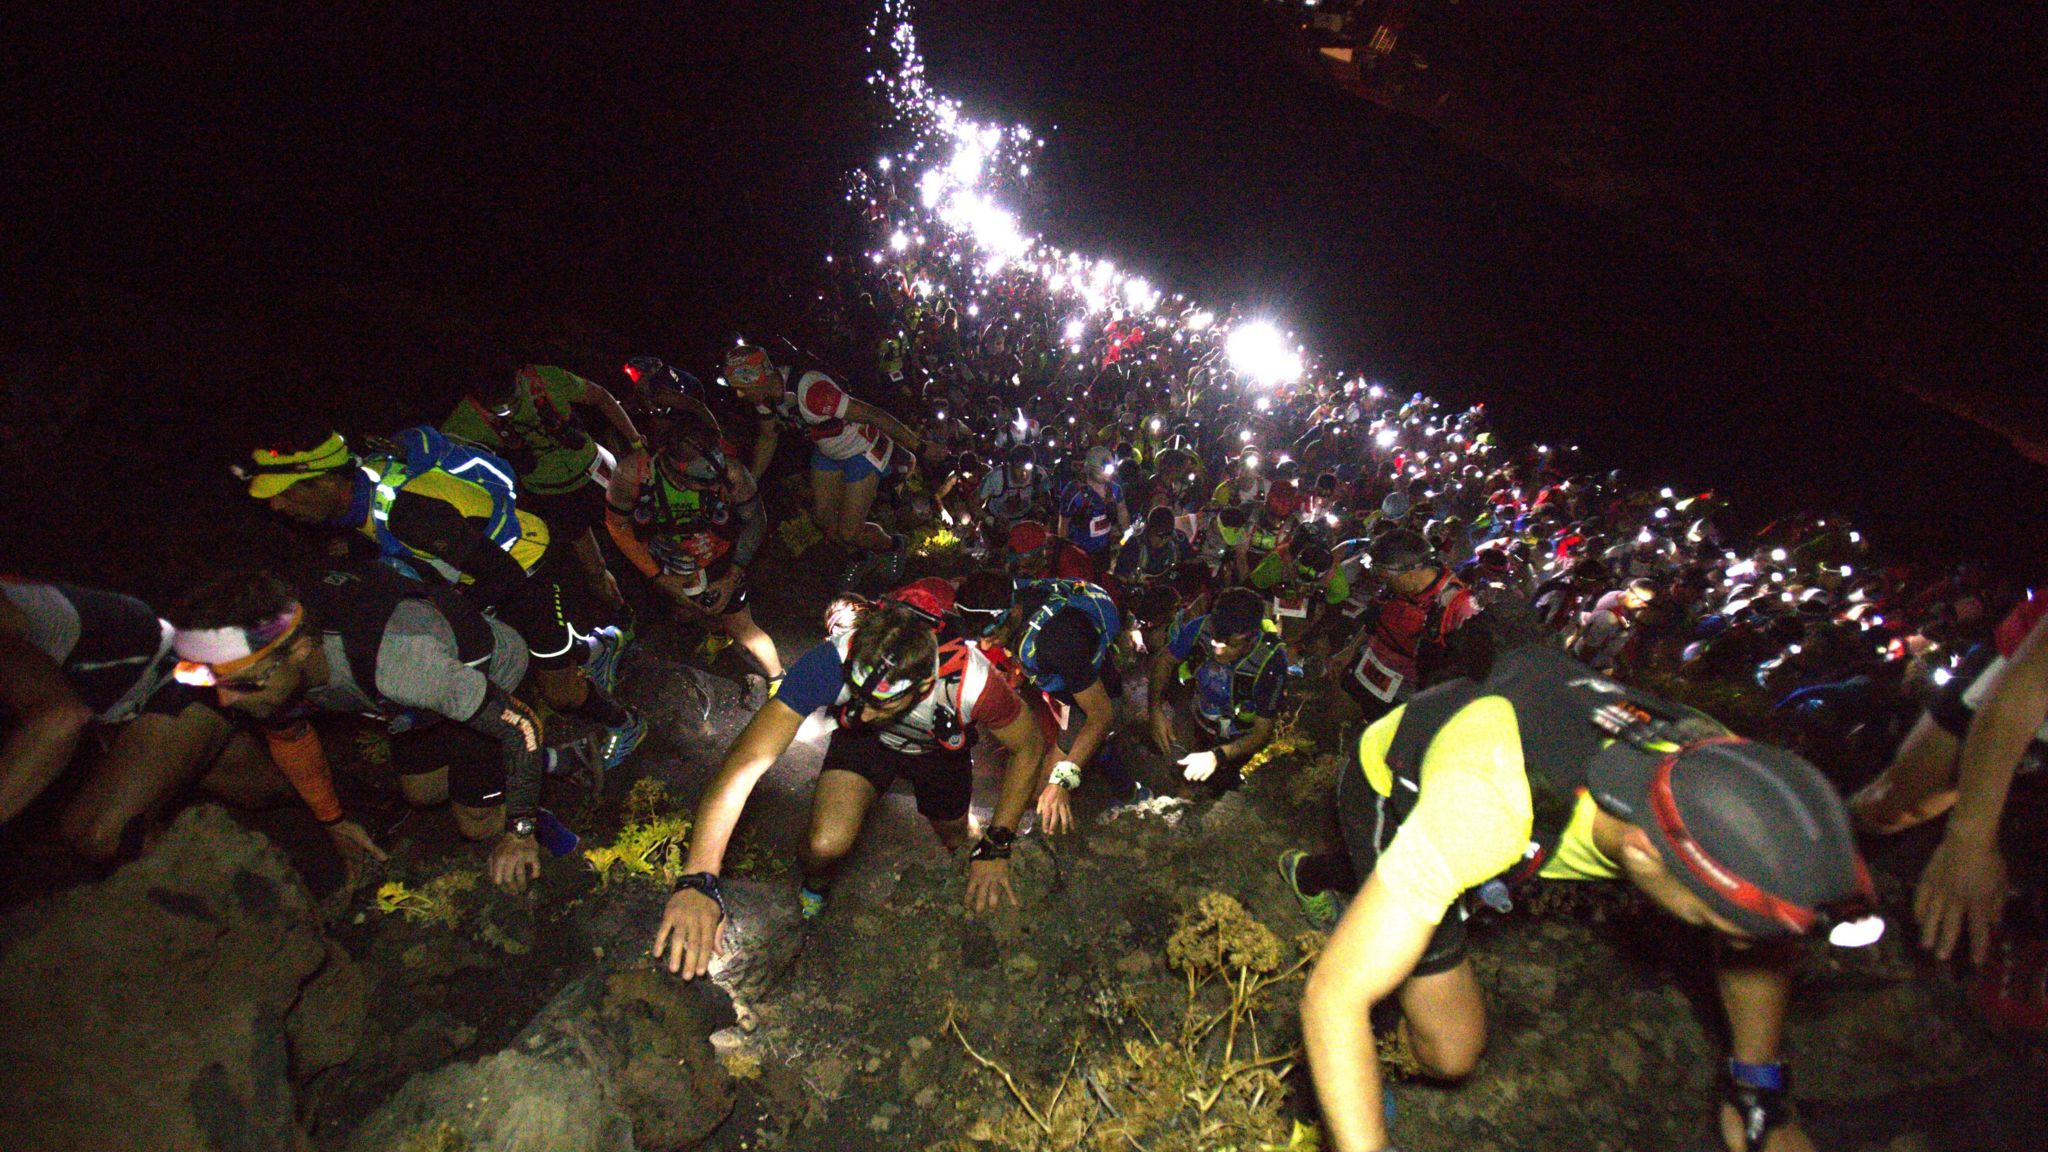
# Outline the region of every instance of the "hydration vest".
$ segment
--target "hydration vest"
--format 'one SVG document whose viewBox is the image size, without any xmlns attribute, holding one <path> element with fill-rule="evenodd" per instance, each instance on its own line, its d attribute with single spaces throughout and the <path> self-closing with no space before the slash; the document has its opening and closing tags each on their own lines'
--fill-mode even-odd
<svg viewBox="0 0 2048 1152">
<path fill-rule="evenodd" d="M 938 645 L 933 686 L 921 702 L 875 731 L 883 745 L 908 754 L 920 755 L 935 751 L 957 754 L 967 752 L 972 747 L 974 731 L 962 718 L 971 715 L 994 667 L 967 641 L 953 638 Z M 859 719 L 864 705 L 843 687 L 832 714 L 842 729 L 869 727 Z M 844 667 L 853 635 L 849 630 L 834 637 L 831 642 Z"/>
<path fill-rule="evenodd" d="M 1232 725 L 1248 727 L 1258 719 L 1255 702 L 1257 686 L 1274 658 L 1285 652 L 1277 622 L 1262 619 L 1260 635 L 1250 650 L 1230 667 L 1230 697 L 1224 721 Z M 1178 665 L 1177 678 L 1182 684 L 1192 681 L 1205 661 L 1210 633 L 1205 619 L 1193 656 Z"/>
<path fill-rule="evenodd" d="M 1447 645 L 1443 624 L 1449 609 L 1468 589 L 1445 568 L 1436 585 L 1424 593 L 1429 599 L 1422 627 L 1416 634 L 1413 654 L 1419 679 L 1427 669 L 1426 664 L 1442 654 Z M 1352 671 L 1354 678 L 1376 698 L 1386 702 L 1396 699 L 1407 679 L 1403 674 L 1387 665 L 1377 654 L 1374 641 L 1381 638 L 1377 605 L 1373 605 L 1371 618 L 1366 625 L 1372 633 L 1361 646 L 1361 651 Z"/>
<path fill-rule="evenodd" d="M 452 438 L 430 426 L 414 426 L 394 434 L 395 453 L 365 456 L 361 468 L 371 485 L 368 514 L 358 528 L 378 544 L 384 558 L 425 562 L 453 584 L 471 579 L 441 559 L 415 549 L 390 532 L 388 521 L 400 490 L 447 501 L 470 519 L 482 519 L 485 536 L 530 571 L 537 565 L 549 539 L 546 525 L 536 517 L 521 514 L 516 507 L 516 480 L 506 461 L 472 444 Z"/>
<path fill-rule="evenodd" d="M 642 541 L 665 572 L 674 573 L 707 569 L 732 551 L 733 504 L 719 491 L 706 492 L 677 486 L 665 476 L 652 456 L 642 455 L 634 506 L 629 515 L 635 537 Z"/>
<path fill-rule="evenodd" d="M 508 414 L 501 416 L 473 395 L 465 397 L 509 452 L 519 452 L 522 445 L 529 456 L 552 451 L 580 451 L 590 440 L 589 434 L 575 422 L 573 415 L 560 409 L 549 392 L 537 366 L 527 365 L 516 373 L 515 386 L 525 391 L 534 409 L 536 423 L 523 425 Z"/>
<path fill-rule="evenodd" d="M 378 655 L 391 615 L 404 600 L 426 600 L 448 623 L 455 636 L 458 661 L 481 671 L 494 655 L 497 641 L 489 622 L 481 611 L 452 587 L 411 579 L 382 563 L 355 570 L 326 571 L 304 588 L 303 599 L 327 634 L 339 636 L 354 681 L 363 694 L 385 704 L 375 684 Z"/>
<path fill-rule="evenodd" d="M 1555 648 L 1533 645 L 1503 655 L 1483 685 L 1466 679 L 1451 680 L 1417 693 L 1407 704 L 1384 759 L 1392 775 L 1387 842 L 1420 800 L 1421 764 L 1438 733 L 1463 708 L 1482 696 L 1502 696 L 1513 706 L 1532 806 L 1532 838 L 1521 862 L 1498 878 L 1511 888 L 1534 879 L 1556 848 L 1587 785 L 1587 765 L 1612 737 L 1594 724 L 1593 715 L 1603 707 L 1622 703 L 1655 717 L 1673 719 L 1700 736 L 1726 732 L 1720 724 L 1703 714 L 1628 687 L 1597 673 Z"/>
<path fill-rule="evenodd" d="M 1016 647 L 1018 661 L 1039 689 L 1048 693 L 1058 693 L 1070 689 L 1062 676 L 1042 671 L 1037 658 L 1037 640 L 1044 626 L 1063 609 L 1074 608 L 1083 612 L 1095 626 L 1098 635 L 1092 663 L 1099 669 L 1118 631 L 1120 618 L 1117 608 L 1102 589 L 1086 582 L 1060 579 L 1018 580 L 1015 591 L 1019 597 L 1043 593 L 1044 601 L 1032 614 Z"/>
</svg>

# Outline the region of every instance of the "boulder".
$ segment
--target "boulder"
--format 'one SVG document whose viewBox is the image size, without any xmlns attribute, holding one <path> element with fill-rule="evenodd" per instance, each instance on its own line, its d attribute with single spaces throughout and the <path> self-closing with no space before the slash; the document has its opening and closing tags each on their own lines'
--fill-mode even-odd
<svg viewBox="0 0 2048 1152">
<path fill-rule="evenodd" d="M 314 902 L 279 850 L 214 807 L 201 805 L 179 816 L 149 855 L 116 871 L 109 879 L 25 906 L 1 926 L 0 1035 L 0 1149 L 301 1149 L 311 1147 L 298 1122 L 294 1085 L 352 1055 L 361 1036 L 366 986 L 347 954 L 325 937 Z"/>
<path fill-rule="evenodd" d="M 415 1076 L 354 1134 L 350 1147 L 358 1152 L 382 1152 L 393 1148 L 450 1146 L 473 1152 L 676 1152 L 696 1146 L 724 1120 L 735 1102 L 731 1078 L 715 1058 L 709 1036 L 735 1020 L 729 999 L 718 988 L 701 981 L 688 984 L 648 967 L 591 972 L 566 987 L 504 1051 L 473 1063 L 457 1064 Z"/>
<path fill-rule="evenodd" d="M 751 1005 L 785 974 L 802 949 L 806 932 L 799 905 L 788 885 L 728 879 L 721 887 L 729 917 L 726 936 L 727 954 L 714 960 L 710 977 L 740 1005 Z"/>
</svg>

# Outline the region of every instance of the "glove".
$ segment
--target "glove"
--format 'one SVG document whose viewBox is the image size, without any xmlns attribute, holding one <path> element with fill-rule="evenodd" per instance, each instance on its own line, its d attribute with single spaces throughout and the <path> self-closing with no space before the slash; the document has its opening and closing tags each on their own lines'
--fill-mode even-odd
<svg viewBox="0 0 2048 1152">
<path fill-rule="evenodd" d="M 1189 754 L 1177 761 L 1184 770 L 1184 778 L 1190 781 L 1202 781 L 1211 777 L 1218 766 L 1219 758 L 1215 751 L 1202 751 Z"/>
</svg>

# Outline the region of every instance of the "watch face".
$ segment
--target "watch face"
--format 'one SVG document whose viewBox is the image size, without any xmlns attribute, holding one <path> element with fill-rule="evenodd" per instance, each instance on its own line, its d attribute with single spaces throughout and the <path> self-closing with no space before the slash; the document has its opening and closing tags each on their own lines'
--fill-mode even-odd
<svg viewBox="0 0 2048 1152">
<path fill-rule="evenodd" d="M 512 828 L 516 836 L 531 836 L 535 830 L 535 821 L 529 818 L 521 818 L 513 822 Z"/>
</svg>

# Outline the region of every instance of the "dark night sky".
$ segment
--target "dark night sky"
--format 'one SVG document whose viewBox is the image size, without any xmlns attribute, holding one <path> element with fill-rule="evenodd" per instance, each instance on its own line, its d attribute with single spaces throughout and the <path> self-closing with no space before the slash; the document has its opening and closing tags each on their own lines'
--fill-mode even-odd
<svg viewBox="0 0 2048 1152">
<path fill-rule="evenodd" d="M 161 532 L 132 501 L 220 524 L 229 548 L 257 522 L 219 468 L 278 413 L 315 406 L 358 428 L 432 415 L 452 394 L 445 349 L 477 330 L 569 349 L 573 366 L 600 373 L 622 351 L 654 350 L 696 367 L 717 340 L 773 310 L 779 287 L 819 259 L 838 173 L 876 151 L 858 3 L 627 3 L 596 5 L 219 6 L 196 22 L 182 5 L 58 6 L 8 22 L 0 62 L 13 232 L 0 258 L 0 349 L 9 424 L 33 441 L 4 512 L 16 569 L 81 571 L 90 524 L 129 495 L 121 525 Z M 1490 400 L 1513 433 L 1572 438 L 1647 477 L 1732 485 L 1756 503 L 1838 506 L 1867 516 L 1881 535 L 1941 551 L 1975 546 L 2017 557 L 2041 538 L 2040 475 L 1995 438 L 1875 383 L 1868 348 L 1842 338 L 1831 302 L 1858 284 L 1913 284 L 1919 321 L 1995 356 L 2040 356 L 2014 333 L 2038 317 L 2026 180 L 2002 177 L 2022 156 L 1957 82 L 1953 60 L 1882 80 L 1870 27 L 1801 26 L 1772 38 L 1737 16 L 1717 26 L 1713 58 L 1666 61 L 1683 90 L 1653 126 L 1722 219 L 1787 288 L 1747 295 L 1687 267 L 1293 68 L 1249 3 L 931 0 L 923 27 L 934 80 L 984 113 L 1057 129 L 1042 165 L 1043 197 L 1025 210 L 1051 237 L 1220 299 L 1246 299 L 1296 323 L 1331 357 L 1458 401 Z M 17 495 L 43 471 L 82 459 L 73 517 Z M 83 409 L 56 440 L 24 416 L 23 396 L 56 398 L 27 411 Z"/>
</svg>

